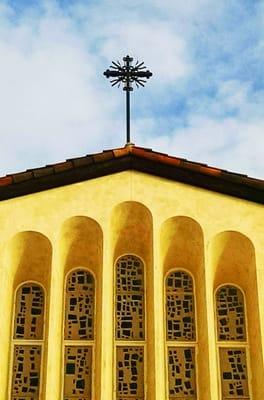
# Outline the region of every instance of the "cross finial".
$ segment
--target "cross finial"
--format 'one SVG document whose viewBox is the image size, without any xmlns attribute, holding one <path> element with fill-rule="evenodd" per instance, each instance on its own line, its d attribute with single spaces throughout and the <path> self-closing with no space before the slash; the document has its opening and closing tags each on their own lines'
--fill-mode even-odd
<svg viewBox="0 0 264 400">
<path fill-rule="evenodd" d="M 133 58 L 128 55 L 123 58 L 123 66 L 119 61 L 115 62 L 113 61 L 111 66 L 103 73 L 108 78 L 112 78 L 110 81 L 113 86 L 118 85 L 119 88 L 122 83 L 123 85 L 123 90 L 126 91 L 126 115 L 127 137 L 127 144 L 131 143 L 130 142 L 130 92 L 133 91 L 133 82 L 138 89 L 140 86 L 144 87 L 146 80 L 150 78 L 153 74 L 148 70 L 146 70 L 146 66 L 144 66 L 144 62 L 139 63 L 138 60 L 134 66 L 132 64 Z"/>
</svg>

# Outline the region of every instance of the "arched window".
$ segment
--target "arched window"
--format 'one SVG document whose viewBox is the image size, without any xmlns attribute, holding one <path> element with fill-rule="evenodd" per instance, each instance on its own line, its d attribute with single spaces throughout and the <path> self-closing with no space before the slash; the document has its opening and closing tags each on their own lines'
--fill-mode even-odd
<svg viewBox="0 0 264 400">
<path fill-rule="evenodd" d="M 168 274 L 165 281 L 166 307 L 166 340 L 168 367 L 168 394 L 169 399 L 193 400 L 197 398 L 196 393 L 196 381 L 195 362 L 196 340 L 195 315 L 195 303 L 193 283 L 193 279 L 187 272 L 179 270 L 174 270 Z"/>
<path fill-rule="evenodd" d="M 247 338 L 245 318 L 244 296 L 240 289 L 231 285 L 226 285 L 220 287 L 216 292 L 216 308 L 217 330 L 217 336 L 219 353 L 220 365 L 222 400 L 237 399 L 249 399 L 248 377 L 247 366 Z"/>
<path fill-rule="evenodd" d="M 44 335 L 44 319 L 45 299 L 44 290 L 39 284 L 31 282 L 26 282 L 17 289 L 16 293 L 14 319 L 13 344 L 13 364 L 12 375 L 11 398 L 12 400 L 28 398 L 33 400 L 40 399 L 41 387 L 41 371 L 43 355 Z"/>
<path fill-rule="evenodd" d="M 123 400 L 127 399 L 136 400 L 144 400 L 144 364 L 145 342 L 145 302 L 144 279 L 144 266 L 142 261 L 137 257 L 133 255 L 127 255 L 119 258 L 116 264 L 115 317 L 116 360 L 116 396 L 117 400 Z"/>
<path fill-rule="evenodd" d="M 94 316 L 95 296 L 95 284 L 93 275 L 88 271 L 84 269 L 78 269 L 71 272 L 67 277 L 66 283 L 65 306 L 64 346 L 64 400 L 81 398 L 87 400 L 92 399 L 92 370 L 94 343 L 94 328 L 95 320 Z"/>
</svg>

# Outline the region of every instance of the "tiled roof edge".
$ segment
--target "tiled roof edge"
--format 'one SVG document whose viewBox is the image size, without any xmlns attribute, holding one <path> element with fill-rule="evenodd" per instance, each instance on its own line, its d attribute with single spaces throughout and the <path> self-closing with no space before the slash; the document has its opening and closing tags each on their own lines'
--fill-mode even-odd
<svg viewBox="0 0 264 400">
<path fill-rule="evenodd" d="M 129 145 L 121 148 L 106 150 L 100 153 L 91 154 L 82 157 L 72 158 L 65 161 L 8 175 L 0 178 L 0 199 L 10 198 L 43 190 L 54 187 L 76 182 L 94 177 L 116 172 L 116 168 L 121 170 L 127 168 L 132 168 L 132 164 L 118 162 L 123 158 L 131 157 L 135 159 L 140 159 L 145 161 L 145 167 L 148 172 L 146 162 L 151 163 L 156 168 L 150 168 L 149 173 L 161 176 L 161 168 L 162 170 L 162 176 L 172 179 L 171 168 L 176 171 L 175 180 L 187 179 L 187 183 L 192 182 L 193 185 L 204 187 L 203 182 L 193 183 L 191 176 L 193 174 L 194 181 L 198 176 L 208 180 L 208 190 L 226 192 L 224 187 L 220 190 L 215 189 L 214 183 L 210 188 L 210 182 L 213 180 L 221 181 L 224 186 L 225 181 L 230 185 L 234 185 L 234 193 L 236 193 L 235 186 L 240 187 L 239 194 L 243 187 L 250 189 L 257 190 L 261 201 L 257 200 L 257 202 L 264 203 L 264 181 L 244 175 L 209 166 L 206 164 L 189 161 L 185 159 L 154 151 L 133 145 Z M 143 164 L 134 164 L 133 168 L 141 170 Z M 249 194 L 246 198 L 255 202 L 256 200 L 253 195 L 252 200 Z M 16 188 L 22 188 L 23 185 L 23 190 L 16 190 Z M 244 197 L 237 194 L 237 197 Z M 49 185 L 49 181 L 54 182 Z"/>
</svg>

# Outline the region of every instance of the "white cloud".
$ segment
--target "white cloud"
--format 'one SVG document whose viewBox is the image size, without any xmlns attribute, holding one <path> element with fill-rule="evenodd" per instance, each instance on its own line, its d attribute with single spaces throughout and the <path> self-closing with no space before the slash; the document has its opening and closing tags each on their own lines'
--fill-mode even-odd
<svg viewBox="0 0 264 400">
<path fill-rule="evenodd" d="M 131 54 L 136 54 L 139 60 L 145 60 L 146 64 L 155 67 L 156 82 L 159 82 L 159 85 L 168 84 L 178 79 L 186 77 L 191 73 L 192 67 L 191 63 L 188 57 L 186 46 L 184 39 L 179 36 L 175 35 L 167 28 L 166 23 L 159 22 L 149 23 L 132 23 L 126 25 L 122 25 L 117 31 L 115 25 L 110 25 L 105 33 L 106 37 L 104 44 L 101 49 L 100 53 L 106 58 L 111 60 L 113 56 L 117 57 L 120 56 L 120 48 L 123 53 L 127 51 Z"/>
<path fill-rule="evenodd" d="M 264 120 L 259 120 L 247 122 L 242 122 L 237 119 L 231 118 L 220 120 L 216 120 L 204 117 L 205 118 L 191 118 L 189 126 L 183 129 L 179 129 L 169 136 L 162 136 L 151 139 L 145 137 L 142 144 L 149 148 L 159 149 L 159 151 L 171 154 L 194 161 L 208 164 L 220 168 L 242 173 L 246 173 L 252 176 L 263 178 L 264 164 L 263 154 L 264 142 Z"/>
<path fill-rule="evenodd" d="M 125 135 L 124 122 L 124 94 L 116 89 L 112 89 L 101 73 L 113 59 L 120 58 L 128 52 L 144 61 L 154 74 L 144 91 L 132 95 L 138 106 L 133 108 L 132 135 L 137 144 L 198 161 L 259 176 L 264 176 L 264 164 L 262 159 L 264 120 L 263 110 L 264 92 L 255 82 L 256 60 L 264 59 L 261 50 L 261 34 L 252 48 L 254 59 L 251 76 L 247 72 L 248 65 L 239 65 L 239 54 L 235 53 L 241 44 L 238 40 L 246 38 L 250 44 L 252 32 L 249 20 L 237 27 L 233 36 L 225 26 L 226 19 L 230 27 L 231 10 L 239 16 L 243 10 L 237 1 L 225 1 L 220 4 L 214 0 L 187 0 L 183 2 L 154 0 L 130 3 L 126 1 L 114 2 L 107 0 L 98 2 L 76 1 L 65 10 L 54 1 L 42 1 L 42 7 L 35 6 L 18 14 L 8 4 L 0 1 L 0 111 L 0 174 L 44 164 L 124 144 Z M 252 60 L 246 51 L 241 57 L 241 64 Z M 224 59 L 225 51 L 232 56 L 232 60 Z M 230 43 L 224 43 L 229 34 Z"/>
<path fill-rule="evenodd" d="M 120 122 L 110 121 L 108 116 L 116 114 L 118 100 L 114 93 L 111 97 L 111 102 L 107 101 L 104 91 L 97 87 L 95 79 L 96 63 L 94 56 L 87 51 L 81 37 L 78 36 L 67 18 L 56 19 L 45 16 L 39 19 L 37 26 L 24 20 L 16 26 L 6 27 L 0 38 L 1 70 L 0 77 L 0 99 L 1 119 L 0 123 L 1 153 L 0 166 L 3 172 L 14 170 L 53 161 L 81 152 L 85 153 L 92 149 L 103 146 L 104 140 L 110 143 L 111 129 Z M 105 112 L 106 120 L 101 118 Z"/>
</svg>

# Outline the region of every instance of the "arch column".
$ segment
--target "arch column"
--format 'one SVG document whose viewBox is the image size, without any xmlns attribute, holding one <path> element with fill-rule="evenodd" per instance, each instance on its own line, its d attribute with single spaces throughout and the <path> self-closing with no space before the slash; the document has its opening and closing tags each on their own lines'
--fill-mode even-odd
<svg viewBox="0 0 264 400">
<path fill-rule="evenodd" d="M 0 366 L 1 370 L 0 377 L 0 399 L 4 399 L 8 398 L 9 382 L 8 375 L 9 377 L 10 363 L 10 344 L 12 320 L 13 290 L 13 278 L 7 268 L 8 264 L 9 263 L 5 263 L 0 270 L 0 291 L 1 295 L 0 308 L 0 320 L 5 322 L 1 325 L 0 334 L 0 349 L 1 359 Z"/>
<path fill-rule="evenodd" d="M 264 251 L 263 244 L 260 242 L 255 241 L 256 257 L 256 275 L 257 279 L 258 297 L 259 315 L 260 319 L 261 339 L 262 346 L 261 346 L 263 350 L 262 352 L 263 366 L 264 364 Z"/>
<path fill-rule="evenodd" d="M 155 358 L 155 396 L 156 400 L 166 400 L 166 390 L 165 379 L 166 375 L 165 362 L 166 357 L 165 352 L 165 326 L 164 303 L 164 278 L 163 267 L 160 248 L 160 227 L 155 219 L 153 221 L 153 275 L 154 279 L 153 283 L 154 301 L 154 336 Z"/>
<path fill-rule="evenodd" d="M 208 341 L 209 369 L 210 371 L 210 380 L 208 383 L 210 387 L 211 399 L 214 400 L 219 400 L 218 375 L 217 353 L 216 342 L 215 318 L 214 315 L 214 302 L 213 279 L 213 275 L 211 271 L 210 264 L 211 266 L 210 255 L 208 250 L 208 246 L 206 246 L 205 251 L 205 280 L 206 302 L 207 315 Z M 205 239 L 205 243 L 207 243 L 206 238 Z"/>
<path fill-rule="evenodd" d="M 114 283 L 113 268 L 113 258 L 112 254 L 113 250 L 111 245 L 110 224 L 102 226 L 104 239 L 103 256 L 102 281 L 102 310 L 105 310 L 102 314 L 102 337 L 101 368 L 101 400 L 109 399 L 110 400 L 113 398 L 113 379 L 115 378 L 113 375 L 113 346 L 114 328 L 113 323 L 114 319 L 113 308 L 113 287 Z"/>
<path fill-rule="evenodd" d="M 62 346 L 62 336 L 63 328 L 62 324 L 63 318 L 63 299 L 64 277 L 64 270 L 61 265 L 61 261 L 58 246 L 53 245 L 54 250 L 51 274 L 50 299 L 49 304 L 50 304 L 48 316 L 49 320 L 48 326 L 49 326 L 48 340 L 47 357 L 46 393 L 46 400 L 61 400 L 61 396 L 62 390 L 61 386 L 62 366 L 62 358 L 61 354 Z"/>
</svg>

